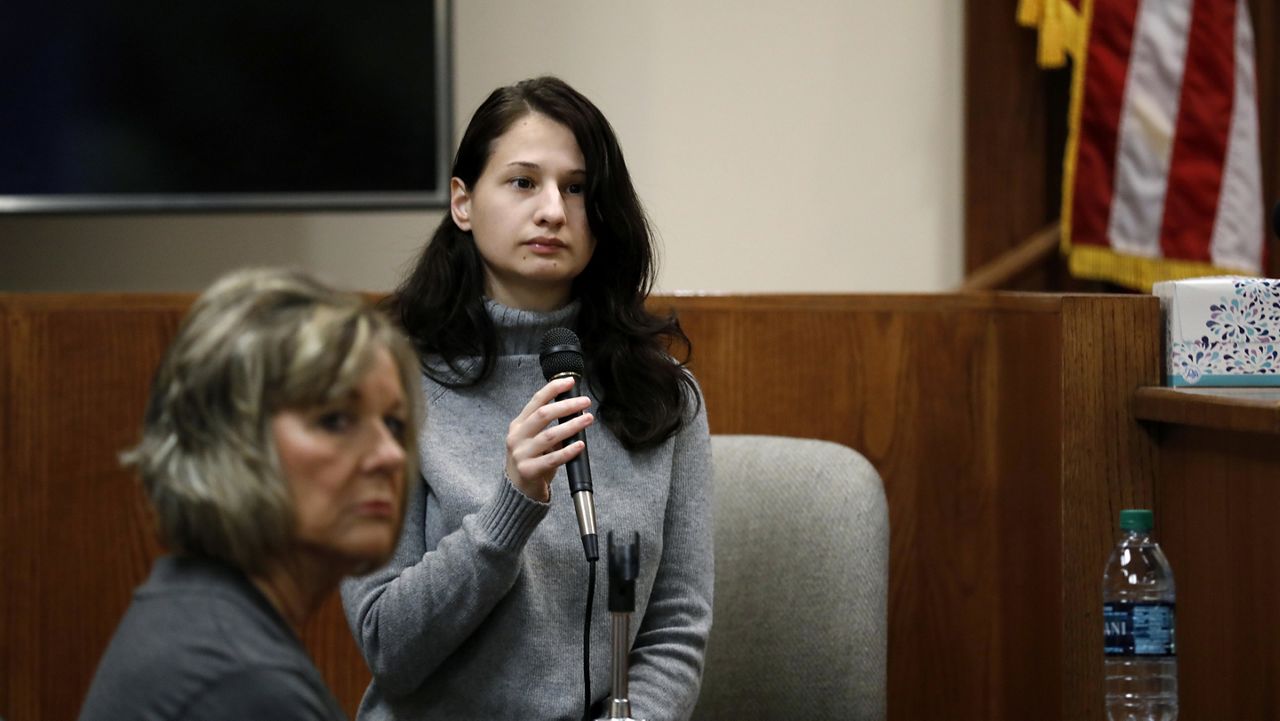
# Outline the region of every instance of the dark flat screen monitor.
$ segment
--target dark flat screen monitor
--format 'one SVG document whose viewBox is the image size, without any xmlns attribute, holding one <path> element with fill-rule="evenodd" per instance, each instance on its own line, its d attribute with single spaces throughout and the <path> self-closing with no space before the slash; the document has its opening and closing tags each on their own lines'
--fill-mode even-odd
<svg viewBox="0 0 1280 721">
<path fill-rule="evenodd" d="M 215 0 L 1 0 L 0 5 L 0 213 L 440 207 L 445 204 L 450 141 L 447 0 Z"/>
</svg>

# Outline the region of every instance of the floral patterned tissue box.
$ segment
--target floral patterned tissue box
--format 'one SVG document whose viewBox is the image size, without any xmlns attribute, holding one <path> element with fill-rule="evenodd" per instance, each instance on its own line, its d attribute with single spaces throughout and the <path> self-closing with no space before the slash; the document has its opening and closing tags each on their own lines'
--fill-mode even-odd
<svg viewBox="0 0 1280 721">
<path fill-rule="evenodd" d="M 1166 327 L 1167 355 L 1167 384 L 1173 386 L 1280 386 L 1280 280 L 1242 277 L 1213 277 L 1155 283 L 1152 291 L 1160 300 Z"/>
</svg>

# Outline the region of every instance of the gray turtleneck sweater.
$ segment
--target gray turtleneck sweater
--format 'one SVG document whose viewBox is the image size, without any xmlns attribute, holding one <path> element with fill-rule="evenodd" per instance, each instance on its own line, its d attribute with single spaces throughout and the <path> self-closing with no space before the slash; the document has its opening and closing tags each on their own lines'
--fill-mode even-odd
<svg viewBox="0 0 1280 721">
<path fill-rule="evenodd" d="M 521 311 L 485 301 L 499 333 L 501 350 L 492 377 L 476 387 L 454 390 L 424 378 L 428 414 L 420 435 L 422 480 L 411 489 L 404 529 L 394 556 L 385 568 L 343 584 L 342 595 L 349 623 L 374 677 L 358 711 L 361 720 L 581 719 L 583 702 L 582 646 L 588 570 L 562 468 L 556 473 L 549 505 L 526 498 L 504 477 L 506 427 L 544 382 L 537 355 L 542 334 L 553 326 L 573 327 L 577 304 L 549 314 Z M 633 717 L 657 721 L 687 719 L 696 701 L 711 618 L 713 579 L 710 448 L 706 416 L 700 405 L 674 437 L 643 452 L 628 452 L 601 421 L 586 429 L 602 550 L 591 627 L 591 689 L 595 701 L 610 695 L 610 619 L 607 607 L 607 531 L 626 539 L 639 531 L 641 568 L 637 581 L 629 685 Z"/>
</svg>

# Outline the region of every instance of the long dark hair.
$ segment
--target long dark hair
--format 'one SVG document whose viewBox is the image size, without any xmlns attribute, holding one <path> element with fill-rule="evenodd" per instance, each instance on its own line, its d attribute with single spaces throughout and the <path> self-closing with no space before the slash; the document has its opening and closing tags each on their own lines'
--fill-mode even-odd
<svg viewBox="0 0 1280 721">
<path fill-rule="evenodd" d="M 586 165 L 585 200 L 588 222 L 597 244 L 589 264 L 573 282 L 571 295 L 580 301 L 577 332 L 583 343 L 589 380 L 599 400 L 598 416 L 629 450 L 655 446 L 679 430 L 691 403 L 701 403 L 693 379 L 684 367 L 692 347 L 674 315 L 656 316 L 643 306 L 656 274 L 652 232 L 632 183 L 612 126 L 593 103 L 557 77 L 537 77 L 495 90 L 474 112 L 453 161 L 452 175 L 473 189 L 491 154 L 494 142 L 519 119 L 536 111 L 572 130 Z M 412 271 L 390 299 L 390 306 L 423 356 L 438 355 L 445 367 L 424 363 L 425 373 L 448 387 L 468 387 L 486 380 L 493 372 L 498 344 L 495 328 L 482 303 L 485 289 L 483 262 L 470 232 L 460 230 L 447 212 Z M 466 358 L 480 358 L 479 366 L 469 363 Z"/>
</svg>

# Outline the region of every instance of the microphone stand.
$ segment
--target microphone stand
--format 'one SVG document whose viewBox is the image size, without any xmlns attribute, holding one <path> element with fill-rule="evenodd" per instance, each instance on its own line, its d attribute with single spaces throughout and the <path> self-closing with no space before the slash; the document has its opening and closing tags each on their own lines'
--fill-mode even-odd
<svg viewBox="0 0 1280 721">
<path fill-rule="evenodd" d="M 631 709 L 628 689 L 630 637 L 630 621 L 635 602 L 634 586 L 639 570 L 639 534 L 635 532 L 633 541 L 626 545 L 615 546 L 612 531 L 608 535 L 609 585 L 609 608 L 612 620 L 612 692 L 608 715 L 599 721 L 638 721 L 631 717 Z"/>
</svg>

